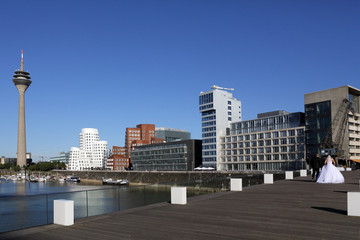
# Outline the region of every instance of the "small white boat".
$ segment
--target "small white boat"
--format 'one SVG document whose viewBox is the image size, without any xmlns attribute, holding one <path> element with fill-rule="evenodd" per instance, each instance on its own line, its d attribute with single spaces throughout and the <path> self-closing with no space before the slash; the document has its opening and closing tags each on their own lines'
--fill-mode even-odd
<svg viewBox="0 0 360 240">
<path fill-rule="evenodd" d="M 121 180 L 123 179 L 118 180 L 110 178 L 106 179 L 103 177 L 102 176 L 102 181 L 104 185 L 128 185 L 129 183 L 129 181 L 127 180 Z"/>
<path fill-rule="evenodd" d="M 68 177 L 67 176 L 66 181 L 73 182 L 80 182 L 80 178 L 79 177 L 71 176 L 73 177 Z"/>
<path fill-rule="evenodd" d="M 65 182 L 65 178 L 60 178 L 59 177 L 58 182 L 63 183 Z"/>
</svg>

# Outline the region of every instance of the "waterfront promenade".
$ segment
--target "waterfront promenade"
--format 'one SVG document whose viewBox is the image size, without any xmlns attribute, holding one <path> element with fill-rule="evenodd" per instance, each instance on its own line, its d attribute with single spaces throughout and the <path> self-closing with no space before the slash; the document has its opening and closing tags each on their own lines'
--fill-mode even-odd
<svg viewBox="0 0 360 240">
<path fill-rule="evenodd" d="M 311 181 L 311 177 L 298 177 L 293 180 L 285 180 L 277 181 L 272 185 L 258 185 L 246 188 L 241 192 L 223 192 L 199 196 L 188 199 L 188 205 L 171 205 L 167 202 L 124 211 L 76 220 L 74 225 L 69 227 L 54 225 L 49 225 L 0 234 L 0 239 L 64 239 L 68 240 L 81 239 L 233 239 L 360 239 L 360 217 L 347 217 L 347 191 L 360 191 L 359 185 L 360 171 L 352 172 L 342 172 L 346 182 L 342 184 L 317 184 Z"/>
</svg>

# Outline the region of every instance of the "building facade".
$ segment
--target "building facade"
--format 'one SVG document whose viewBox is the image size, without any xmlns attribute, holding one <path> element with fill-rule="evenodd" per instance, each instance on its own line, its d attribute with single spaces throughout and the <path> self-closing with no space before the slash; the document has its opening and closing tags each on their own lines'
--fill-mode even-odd
<svg viewBox="0 0 360 240">
<path fill-rule="evenodd" d="M 317 153 L 321 154 L 322 147 L 322 143 L 331 130 L 330 137 L 333 142 L 341 142 L 339 147 L 342 153 L 342 154 L 336 157 L 344 163 L 350 160 L 360 162 L 360 90 L 350 86 L 344 86 L 325 90 L 306 94 L 304 96 L 306 127 L 306 138 L 307 158 L 308 160 Z M 349 102 L 351 108 L 346 112 L 342 112 L 344 104 L 343 105 L 344 100 Z M 341 135 L 336 131 L 340 128 L 341 130 Z"/>
<path fill-rule="evenodd" d="M 220 144 L 219 139 L 226 134 L 226 129 L 230 127 L 230 123 L 233 122 L 241 121 L 241 102 L 233 97 L 232 94 L 224 90 L 234 90 L 232 89 L 225 89 L 217 86 L 213 86 L 211 91 L 205 92 L 201 92 L 199 96 L 199 109 L 202 119 L 202 165 L 205 167 L 212 167 L 216 169 L 220 168 L 218 157 L 220 153 Z"/>
<path fill-rule="evenodd" d="M 185 140 L 189 140 L 191 137 L 191 133 L 186 131 L 187 130 L 169 128 L 159 127 L 160 128 L 155 128 L 155 138 L 162 139 L 166 141 L 164 142 L 169 142 Z"/>
<path fill-rule="evenodd" d="M 196 167 L 201 166 L 202 157 L 201 140 L 185 140 L 183 141 L 178 141 L 166 143 L 147 145 L 136 147 L 130 153 L 134 169 L 138 171 L 192 171 Z"/>
<path fill-rule="evenodd" d="M 69 163 L 70 153 L 68 152 L 61 152 L 57 155 L 59 156 L 52 157 L 50 158 L 50 162 L 54 162 L 57 161 L 61 163 L 64 163 L 67 167 Z"/>
<path fill-rule="evenodd" d="M 83 128 L 79 136 L 79 148 L 75 147 L 71 147 L 69 154 L 69 159 L 68 170 L 84 170 L 103 169 L 105 168 L 107 159 L 109 155 L 108 145 L 107 141 L 100 141 L 98 130 L 94 128 Z"/>
<path fill-rule="evenodd" d="M 124 170 L 132 168 L 132 162 L 130 157 L 130 153 L 135 147 L 150 144 L 162 143 L 166 140 L 155 138 L 155 124 L 139 124 L 134 128 L 126 128 L 125 137 L 125 147 L 113 146 L 112 153 L 107 162 L 106 167 L 113 170 Z"/>
<path fill-rule="evenodd" d="M 155 143 L 164 142 L 164 140 L 160 139 L 156 139 L 155 134 L 155 125 L 153 124 L 139 124 L 134 128 L 126 128 L 125 141 L 126 156 L 128 157 L 130 156 L 130 152 L 132 147 Z"/>
<path fill-rule="evenodd" d="M 305 154 L 305 136 L 304 113 L 290 113 L 283 111 L 268 112 L 270 113 L 259 114 L 257 119 L 232 123 L 226 135 L 220 138 L 221 145 L 220 158 L 220 170 L 290 170 L 303 169 L 306 167 Z"/>
</svg>

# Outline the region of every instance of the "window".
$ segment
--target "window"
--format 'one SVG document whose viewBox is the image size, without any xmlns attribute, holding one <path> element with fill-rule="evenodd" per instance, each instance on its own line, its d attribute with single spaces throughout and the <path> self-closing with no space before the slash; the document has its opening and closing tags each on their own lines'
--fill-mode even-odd
<svg viewBox="0 0 360 240">
<path fill-rule="evenodd" d="M 295 130 L 288 130 L 288 135 L 291 136 L 295 136 Z"/>
<path fill-rule="evenodd" d="M 277 139 L 273 139 L 273 145 L 279 145 L 279 140 Z"/>
<path fill-rule="evenodd" d="M 287 147 L 285 146 L 281 146 L 281 152 L 287 152 Z"/>
<path fill-rule="evenodd" d="M 271 134 L 272 133 L 268 132 L 266 133 L 265 134 L 265 138 L 268 138 L 266 139 L 271 138 Z"/>
<path fill-rule="evenodd" d="M 285 131 L 280 131 L 280 137 L 284 137 L 287 136 L 287 132 Z"/>
<path fill-rule="evenodd" d="M 258 139 L 263 139 L 264 138 L 264 134 L 263 133 L 259 133 L 258 135 Z"/>
<path fill-rule="evenodd" d="M 228 101 L 228 105 L 231 105 L 231 101 Z"/>
<path fill-rule="evenodd" d="M 232 110 L 230 105 L 229 107 L 228 105 L 228 110 Z"/>
<path fill-rule="evenodd" d="M 279 152 L 279 147 L 273 147 L 273 151 L 274 153 Z"/>
<path fill-rule="evenodd" d="M 282 145 L 287 144 L 287 139 L 285 138 L 281 138 L 280 140 Z"/>
<path fill-rule="evenodd" d="M 304 135 L 304 129 L 297 129 L 297 135 L 300 135 L 298 136 L 303 135 Z"/>
<path fill-rule="evenodd" d="M 279 137 L 279 132 L 273 132 L 272 135 L 273 138 L 275 138 Z"/>
</svg>

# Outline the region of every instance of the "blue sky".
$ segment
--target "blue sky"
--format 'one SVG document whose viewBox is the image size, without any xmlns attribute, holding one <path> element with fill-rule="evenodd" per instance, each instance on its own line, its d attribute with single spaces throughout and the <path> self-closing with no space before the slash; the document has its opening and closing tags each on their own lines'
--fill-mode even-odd
<svg viewBox="0 0 360 240">
<path fill-rule="evenodd" d="M 78 135 L 82 128 L 91 127 L 99 129 L 100 139 L 108 141 L 110 147 L 114 145 L 123 145 L 125 129 L 141 123 L 152 123 L 159 127 L 187 129 L 195 139 L 201 139 L 201 119 L 198 110 L 198 96 L 201 91 L 208 91 L 213 84 L 234 89 L 233 96 L 242 101 L 243 120 L 256 118 L 257 113 L 275 110 L 304 111 L 303 96 L 307 93 L 345 85 L 351 85 L 360 89 L 360 1 L 354 0 L 282 0 L 131 0 L 101 0 L 54 1 L 32 0 L 3 0 L 0 4 L 0 100 L 1 118 L 0 123 L 0 155 L 15 158 L 17 139 L 18 93 L 11 80 L 14 72 L 20 65 L 20 51 L 24 49 L 25 70 L 29 71 L 33 82 L 26 93 L 27 151 L 32 152 L 35 161 L 57 155 L 61 151 L 68 151 L 71 146 L 78 146 Z"/>
</svg>

